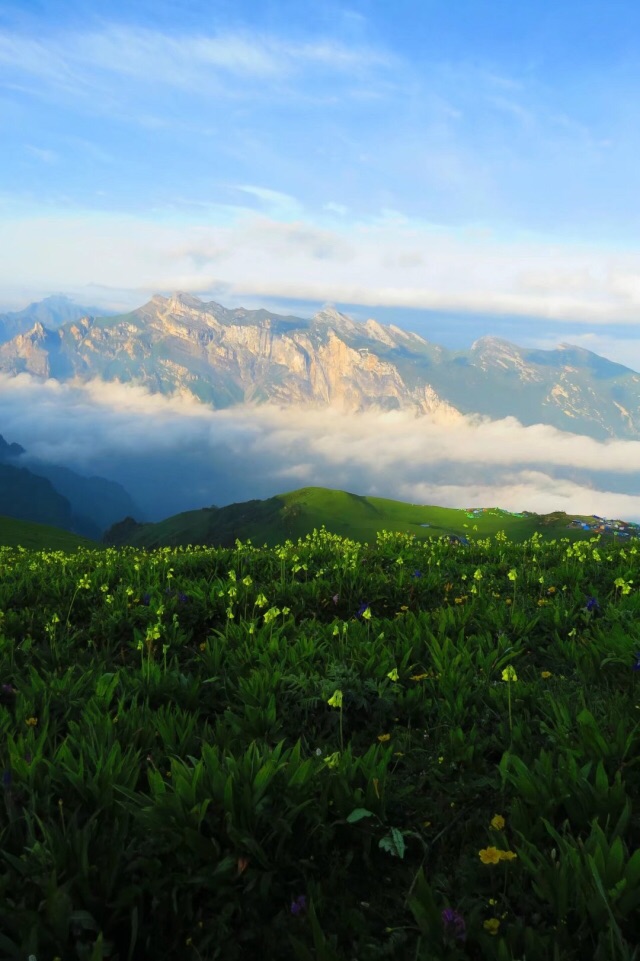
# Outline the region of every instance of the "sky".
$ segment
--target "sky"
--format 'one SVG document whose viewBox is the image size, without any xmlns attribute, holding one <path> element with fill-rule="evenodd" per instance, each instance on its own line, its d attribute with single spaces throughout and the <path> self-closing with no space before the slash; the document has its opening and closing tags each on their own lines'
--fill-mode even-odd
<svg viewBox="0 0 640 961">
<path fill-rule="evenodd" d="M 536 347 L 571 341 L 640 368 L 640 165 L 640 92 L 640 9 L 633 0 L 517 0 L 360 0 L 303 4 L 286 0 L 83 2 L 79 0 L 5 1 L 0 8 L 0 308 L 15 309 L 52 292 L 68 292 L 81 302 L 117 309 L 139 305 L 153 293 L 181 289 L 236 305 L 314 309 L 327 301 L 361 316 L 392 320 L 457 349 L 488 332 Z"/>
<path fill-rule="evenodd" d="M 357 318 L 397 324 L 453 349 L 467 348 L 478 337 L 492 333 L 527 347 L 574 343 L 640 371 L 640 6 L 633 0 L 357 0 L 349 2 L 284 0 L 18 0 L 0 4 L 0 310 L 17 309 L 53 293 L 66 293 L 80 303 L 117 311 L 139 306 L 153 294 L 182 290 L 231 306 L 263 307 L 308 316 L 328 302 Z M 4 435 L 39 454 L 67 456 L 76 464 L 131 483 L 154 515 L 168 508 L 151 483 L 177 437 L 192 468 L 177 508 L 265 495 L 309 483 L 449 504 L 492 502 L 511 509 L 576 509 L 640 519 L 640 493 L 635 484 L 640 451 L 631 441 L 609 446 L 545 429 L 537 434 L 508 418 L 494 429 L 468 418 L 455 427 L 390 418 L 326 421 L 304 414 L 193 411 L 136 394 L 18 381 L 0 385 Z M 136 460 L 128 436 L 146 450 L 146 469 Z M 380 457 L 383 438 L 391 453 Z"/>
</svg>

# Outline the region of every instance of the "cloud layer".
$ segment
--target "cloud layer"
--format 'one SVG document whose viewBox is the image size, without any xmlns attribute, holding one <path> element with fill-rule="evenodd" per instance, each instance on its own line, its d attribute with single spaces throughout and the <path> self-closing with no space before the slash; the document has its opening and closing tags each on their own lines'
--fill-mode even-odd
<svg viewBox="0 0 640 961">
<path fill-rule="evenodd" d="M 98 382 L 70 385 L 20 375 L 14 378 L 0 377 L 0 421 L 5 439 L 23 444 L 29 454 L 123 482 L 150 520 L 184 510 L 268 496 L 310 484 L 426 504 L 455 507 L 492 506 L 545 513 L 556 510 L 640 520 L 640 443 L 624 441 L 599 442 L 544 426 L 524 427 L 512 418 L 492 422 L 485 418 L 434 419 L 395 412 L 349 415 L 333 410 L 240 407 L 218 412 L 187 398 L 168 398 L 134 387 Z"/>
</svg>

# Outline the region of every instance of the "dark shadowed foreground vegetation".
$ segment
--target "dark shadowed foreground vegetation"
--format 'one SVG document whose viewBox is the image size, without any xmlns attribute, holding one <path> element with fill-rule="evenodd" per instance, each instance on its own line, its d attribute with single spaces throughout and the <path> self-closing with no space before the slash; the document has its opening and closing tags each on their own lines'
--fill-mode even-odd
<svg viewBox="0 0 640 961">
<path fill-rule="evenodd" d="M 640 903 L 639 728 L 640 719 L 639 548 L 563 539 L 543 543 L 538 534 L 517 545 L 500 533 L 465 547 L 401 534 L 382 534 L 368 547 L 321 531 L 278 548 L 87 550 L 72 553 L 0 550 L 0 772 L 0 957 L 24 961 L 101 961 L 280 959 L 284 961 L 375 961 L 382 958 L 556 961 L 631 961 L 640 957 L 636 944 Z"/>
</svg>

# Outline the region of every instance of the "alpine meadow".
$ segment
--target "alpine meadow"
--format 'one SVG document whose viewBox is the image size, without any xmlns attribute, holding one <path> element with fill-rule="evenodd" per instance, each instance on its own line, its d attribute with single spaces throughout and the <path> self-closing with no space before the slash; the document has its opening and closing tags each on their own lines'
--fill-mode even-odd
<svg viewBox="0 0 640 961">
<path fill-rule="evenodd" d="M 0 961 L 640 961 L 640 180 L 638 130 L 640 8 L 630 0 L 396 0 L 235 0 L 5 1 L 0 15 Z"/>
</svg>

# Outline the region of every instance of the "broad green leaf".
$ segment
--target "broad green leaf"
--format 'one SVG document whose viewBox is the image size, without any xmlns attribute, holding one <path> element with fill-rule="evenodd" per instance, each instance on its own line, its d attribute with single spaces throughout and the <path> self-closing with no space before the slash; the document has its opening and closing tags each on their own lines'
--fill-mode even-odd
<svg viewBox="0 0 640 961">
<path fill-rule="evenodd" d="M 347 822 L 352 824 L 357 822 L 363 819 L 368 817 L 375 816 L 373 812 L 363 808 L 356 808 L 346 818 Z"/>
</svg>

